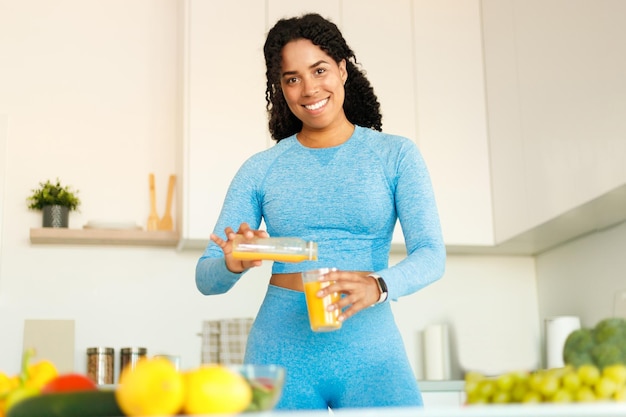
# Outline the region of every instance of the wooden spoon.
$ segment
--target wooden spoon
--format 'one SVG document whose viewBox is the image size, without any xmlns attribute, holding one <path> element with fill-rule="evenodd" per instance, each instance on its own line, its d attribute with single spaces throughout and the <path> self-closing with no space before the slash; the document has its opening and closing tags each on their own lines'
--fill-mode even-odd
<svg viewBox="0 0 626 417">
<path fill-rule="evenodd" d="M 158 230 L 173 230 L 173 222 L 171 214 L 171 210 L 174 190 L 176 179 L 176 175 L 170 175 L 169 179 L 166 208 L 164 215 L 160 220 L 158 226 Z"/>
<path fill-rule="evenodd" d="M 147 231 L 153 231 L 158 229 L 159 218 L 157 213 L 156 206 L 155 181 L 154 174 L 150 172 L 149 177 L 150 204 L 150 212 L 147 223 Z"/>
</svg>

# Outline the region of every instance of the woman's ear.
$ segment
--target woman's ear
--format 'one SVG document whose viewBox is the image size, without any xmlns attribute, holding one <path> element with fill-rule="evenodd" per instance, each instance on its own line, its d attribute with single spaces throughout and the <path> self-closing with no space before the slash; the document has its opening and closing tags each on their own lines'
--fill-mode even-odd
<svg viewBox="0 0 626 417">
<path fill-rule="evenodd" d="M 339 63 L 339 65 L 340 75 L 344 85 L 346 83 L 348 76 L 347 68 L 345 59 L 342 59 Z"/>
</svg>

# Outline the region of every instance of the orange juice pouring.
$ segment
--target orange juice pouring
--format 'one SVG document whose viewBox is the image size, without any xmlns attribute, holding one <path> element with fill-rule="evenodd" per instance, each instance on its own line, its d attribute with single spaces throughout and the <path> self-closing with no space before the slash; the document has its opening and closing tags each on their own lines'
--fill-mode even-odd
<svg viewBox="0 0 626 417">
<path fill-rule="evenodd" d="M 317 243 L 293 237 L 276 237 L 244 239 L 242 235 L 238 235 L 233 242 L 232 254 L 235 259 L 244 260 L 270 260 L 280 262 L 300 262 L 310 260 L 317 260 Z"/>
<path fill-rule="evenodd" d="M 324 332 L 336 330 L 341 327 L 341 323 L 338 319 L 340 310 L 326 311 L 327 306 L 340 300 L 340 293 L 332 293 L 323 298 L 317 297 L 317 292 L 321 289 L 331 284 L 333 282 L 320 282 L 319 277 L 337 269 L 335 268 L 322 268 L 317 270 L 307 271 L 302 273 L 303 285 L 311 329 L 316 332 Z"/>
</svg>

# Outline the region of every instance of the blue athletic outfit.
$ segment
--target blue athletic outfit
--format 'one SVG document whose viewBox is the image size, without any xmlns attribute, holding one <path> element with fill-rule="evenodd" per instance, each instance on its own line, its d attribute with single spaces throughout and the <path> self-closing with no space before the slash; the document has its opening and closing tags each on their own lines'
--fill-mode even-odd
<svg viewBox="0 0 626 417">
<path fill-rule="evenodd" d="M 272 274 L 293 273 L 323 267 L 333 267 L 349 271 L 372 271 L 382 276 L 388 286 L 388 300 L 413 293 L 442 277 L 445 265 L 445 250 L 435 201 L 427 168 L 416 145 L 406 138 L 356 126 L 353 135 L 339 146 L 327 148 L 306 148 L 294 135 L 251 157 L 241 167 L 229 187 L 214 233 L 225 238 L 224 229 L 228 226 L 236 228 L 244 221 L 257 230 L 263 218 L 269 236 L 293 236 L 318 243 L 318 260 L 295 263 L 273 262 Z M 278 409 L 293 409 L 390 406 L 417 406 L 423 403 L 388 301 L 362 311 L 344 322 L 340 330 L 327 333 L 315 333 L 310 330 L 303 293 L 270 285 L 251 330 L 246 350 L 245 362 L 282 364 L 287 370 L 286 384 Z M 219 294 L 228 291 L 242 275 L 227 271 L 220 246 L 211 242 L 198 262 L 196 270 L 196 285 L 203 294 Z M 407 258 L 389 268 L 388 261 L 393 229 L 399 218 L 407 249 Z"/>
</svg>

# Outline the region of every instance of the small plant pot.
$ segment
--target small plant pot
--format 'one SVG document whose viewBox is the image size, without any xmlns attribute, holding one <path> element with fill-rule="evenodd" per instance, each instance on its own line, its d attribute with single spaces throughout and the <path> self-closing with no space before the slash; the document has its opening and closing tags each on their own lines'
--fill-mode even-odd
<svg viewBox="0 0 626 417">
<path fill-rule="evenodd" d="M 50 205 L 48 206 L 44 206 L 42 210 L 43 212 L 43 227 L 62 228 L 67 228 L 69 224 L 69 208 L 65 206 L 55 205 Z"/>
</svg>

